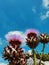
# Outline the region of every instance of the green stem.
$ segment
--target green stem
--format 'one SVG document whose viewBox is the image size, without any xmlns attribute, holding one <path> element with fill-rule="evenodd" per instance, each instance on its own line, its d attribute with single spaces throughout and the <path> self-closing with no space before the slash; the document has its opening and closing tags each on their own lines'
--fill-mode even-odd
<svg viewBox="0 0 49 65">
<path fill-rule="evenodd" d="M 43 47 L 42 54 L 44 54 L 45 44 L 43 44 Z"/>
<path fill-rule="evenodd" d="M 44 53 L 45 45 L 44 43 L 43 45 L 42 54 L 40 56 L 40 60 L 39 65 L 41 65 L 41 61 Z"/>
<path fill-rule="evenodd" d="M 34 61 L 34 65 L 36 65 L 36 54 L 33 48 L 33 53 Z"/>
</svg>

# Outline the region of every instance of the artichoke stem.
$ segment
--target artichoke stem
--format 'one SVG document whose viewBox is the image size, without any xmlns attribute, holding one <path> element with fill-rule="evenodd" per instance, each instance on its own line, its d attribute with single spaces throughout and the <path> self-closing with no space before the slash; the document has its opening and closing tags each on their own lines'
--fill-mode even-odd
<svg viewBox="0 0 49 65">
<path fill-rule="evenodd" d="M 40 60 L 39 65 L 41 65 L 41 61 L 44 53 L 45 45 L 44 43 L 43 45 L 42 54 L 40 56 Z"/>
<path fill-rule="evenodd" d="M 34 65 L 36 65 L 36 54 L 33 48 L 33 53 L 34 61 Z"/>
<path fill-rule="evenodd" d="M 36 65 L 36 54 L 34 52 L 34 65 Z"/>
</svg>

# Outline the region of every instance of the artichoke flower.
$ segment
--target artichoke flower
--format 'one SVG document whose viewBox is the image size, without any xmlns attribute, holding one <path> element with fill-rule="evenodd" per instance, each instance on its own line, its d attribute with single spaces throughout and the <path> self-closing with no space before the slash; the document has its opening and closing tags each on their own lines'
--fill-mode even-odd
<svg viewBox="0 0 49 65">
<path fill-rule="evenodd" d="M 34 65 L 36 65 L 36 54 L 34 48 L 36 48 L 38 44 L 39 40 L 38 41 L 37 31 L 32 29 L 28 29 L 30 30 L 27 30 L 26 35 L 27 35 L 26 42 L 29 47 L 32 48 L 34 57 Z"/>
<path fill-rule="evenodd" d="M 9 43 L 9 46 L 5 47 L 4 50 L 3 55 L 4 59 L 9 61 L 9 65 L 11 64 L 14 65 L 21 65 L 21 59 L 25 59 L 25 56 L 23 51 L 21 47 L 20 49 L 20 46 L 22 42 L 22 38 L 19 34 L 18 36 L 17 34 L 12 32 L 12 35 L 11 33 L 6 35 L 6 38 Z M 23 63 L 23 60 L 22 61 Z M 25 61 L 24 60 L 24 62 L 25 62 Z"/>
<path fill-rule="evenodd" d="M 18 65 L 22 64 L 20 63 L 23 62 L 25 63 L 26 61 L 25 60 L 25 56 L 23 51 L 22 48 L 19 48 L 15 50 L 18 52 L 16 52 L 9 46 L 5 47 L 4 50 L 3 55 L 4 59 L 9 61 L 9 63 L 13 63 L 15 65 L 20 64 Z M 21 61 L 22 58 L 24 60 Z"/>
<path fill-rule="evenodd" d="M 32 36 L 31 39 L 27 38 L 26 41 L 27 39 L 27 45 L 31 48 L 36 48 L 36 47 L 38 44 L 38 38 L 36 37 L 33 38 Z"/>
<path fill-rule="evenodd" d="M 38 42 L 37 32 L 35 32 L 35 31 L 31 29 L 31 31 L 30 29 L 27 33 L 27 38 L 26 39 L 27 45 L 31 48 L 36 48 L 36 45 L 37 47 L 39 40 Z"/>
</svg>

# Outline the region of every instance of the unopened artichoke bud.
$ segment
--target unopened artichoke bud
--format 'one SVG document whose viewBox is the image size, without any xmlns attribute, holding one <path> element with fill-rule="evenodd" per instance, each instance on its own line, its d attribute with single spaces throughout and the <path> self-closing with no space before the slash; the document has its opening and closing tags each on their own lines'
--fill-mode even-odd
<svg viewBox="0 0 49 65">
<path fill-rule="evenodd" d="M 47 36 L 45 34 L 44 38 L 46 39 Z"/>
<path fill-rule="evenodd" d="M 40 37 L 40 42 L 43 43 L 47 44 L 45 43 L 47 43 L 49 39 L 48 34 L 42 33 L 41 35 L 40 33 L 39 39 Z"/>
<path fill-rule="evenodd" d="M 47 40 L 49 43 L 49 37 L 48 35 Z"/>
<path fill-rule="evenodd" d="M 44 37 L 45 34 L 43 33 L 40 35 Z"/>
<path fill-rule="evenodd" d="M 44 37 L 40 36 L 41 39 L 44 39 L 42 38 Z"/>
</svg>

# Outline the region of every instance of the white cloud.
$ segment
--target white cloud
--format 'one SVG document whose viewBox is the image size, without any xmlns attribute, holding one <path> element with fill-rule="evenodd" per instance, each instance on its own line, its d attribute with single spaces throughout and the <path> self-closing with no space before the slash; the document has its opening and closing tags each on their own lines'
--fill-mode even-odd
<svg viewBox="0 0 49 65">
<path fill-rule="evenodd" d="M 40 16 L 41 20 L 45 20 L 45 19 L 49 18 L 49 0 L 43 0 L 42 4 L 43 8 L 45 8 L 47 10 L 45 14 L 43 14 Z"/>
<path fill-rule="evenodd" d="M 24 44 L 26 36 L 25 35 L 23 32 L 19 31 L 11 31 L 9 32 L 5 35 L 5 38 L 9 41 L 11 39 L 16 38 L 20 38 L 18 39 L 22 38 L 21 39 Z M 17 37 L 18 36 L 19 36 L 21 37 Z"/>
<path fill-rule="evenodd" d="M 49 11 L 47 11 L 46 14 L 42 15 L 41 15 L 40 19 L 41 17 L 41 20 L 45 20 L 45 19 L 49 18 Z"/>
<path fill-rule="evenodd" d="M 36 13 L 36 9 L 34 8 L 32 8 L 32 12 L 35 13 Z"/>
<path fill-rule="evenodd" d="M 48 9 L 49 7 L 49 0 L 43 0 L 43 4 L 42 4 L 44 8 Z"/>
<path fill-rule="evenodd" d="M 0 65 L 8 65 L 5 63 L 0 63 Z"/>
</svg>

